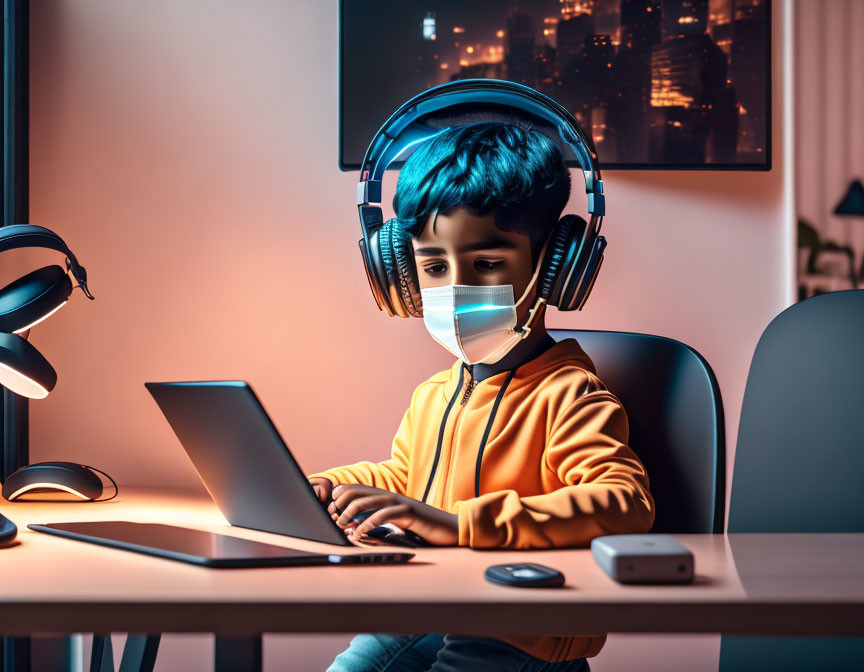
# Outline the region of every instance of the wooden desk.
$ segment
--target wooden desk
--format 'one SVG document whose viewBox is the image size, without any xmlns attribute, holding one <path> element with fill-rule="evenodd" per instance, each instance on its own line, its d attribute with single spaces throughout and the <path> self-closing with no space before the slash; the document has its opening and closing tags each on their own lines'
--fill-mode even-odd
<svg viewBox="0 0 864 672">
<path fill-rule="evenodd" d="M 689 586 L 622 586 L 612 581 L 596 567 L 588 549 L 530 552 L 424 549 L 406 566 L 307 567 L 229 570 L 213 570 L 27 531 L 27 523 L 115 519 L 176 524 L 309 549 L 333 547 L 227 526 L 207 495 L 124 489 L 119 500 L 102 504 L 58 503 L 2 503 L 2 512 L 19 526 L 20 545 L 0 551 L 0 632 L 7 635 L 85 632 L 211 632 L 225 636 L 245 636 L 265 632 L 456 632 L 476 635 L 635 632 L 831 635 L 864 635 L 864 535 L 678 535 L 695 554 L 698 580 Z M 530 560 L 557 567 L 568 577 L 565 590 L 519 589 L 490 584 L 483 579 L 484 568 L 494 563 Z"/>
</svg>

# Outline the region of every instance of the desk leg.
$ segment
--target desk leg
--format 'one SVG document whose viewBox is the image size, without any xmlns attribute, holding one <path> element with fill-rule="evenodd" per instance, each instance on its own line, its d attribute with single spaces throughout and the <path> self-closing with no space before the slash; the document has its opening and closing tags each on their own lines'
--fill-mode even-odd
<svg viewBox="0 0 864 672">
<path fill-rule="evenodd" d="M 161 635 L 134 634 L 129 632 L 124 648 L 119 672 L 153 672 Z"/>
<path fill-rule="evenodd" d="M 113 648 L 110 634 L 100 635 L 94 633 L 93 637 L 90 668 L 90 672 L 114 672 Z"/>
<path fill-rule="evenodd" d="M 215 637 L 215 645 L 214 666 L 215 672 L 232 672 L 236 670 L 243 670 L 249 672 L 262 672 L 262 634 L 248 637 Z"/>
<path fill-rule="evenodd" d="M 10 637 L 4 636 L 0 642 L 0 648 L 2 648 L 2 660 L 0 660 L 0 669 L 4 672 L 30 672 L 30 638 L 24 637 Z"/>
</svg>

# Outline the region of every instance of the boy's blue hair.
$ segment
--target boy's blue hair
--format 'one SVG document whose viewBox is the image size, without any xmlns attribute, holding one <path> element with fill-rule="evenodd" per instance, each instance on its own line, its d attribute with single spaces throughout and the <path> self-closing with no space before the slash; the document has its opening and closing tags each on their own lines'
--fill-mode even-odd
<svg viewBox="0 0 864 672">
<path fill-rule="evenodd" d="M 501 122 L 479 122 L 442 131 L 420 145 L 407 159 L 399 174 L 393 205 L 400 226 L 411 236 L 421 235 L 432 211 L 444 214 L 461 207 L 479 216 L 494 213 L 496 226 L 503 231 L 515 231 L 529 236 L 534 264 L 549 233 L 558 221 L 570 195 L 570 175 L 558 146 L 542 133 Z"/>
</svg>

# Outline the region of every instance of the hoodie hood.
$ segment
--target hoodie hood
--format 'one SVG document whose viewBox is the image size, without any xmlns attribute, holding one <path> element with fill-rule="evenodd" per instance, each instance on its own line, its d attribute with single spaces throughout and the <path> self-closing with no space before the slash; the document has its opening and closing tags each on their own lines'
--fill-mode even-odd
<svg viewBox="0 0 864 672">
<path fill-rule="evenodd" d="M 595 376 L 596 372 L 593 362 L 581 347 L 577 340 L 573 338 L 567 338 L 557 343 L 537 357 L 519 366 L 516 371 L 510 384 L 511 389 L 526 384 L 534 384 L 537 378 L 541 378 L 564 369 L 576 368 L 584 370 Z M 461 360 L 457 360 L 449 370 L 449 375 L 446 383 L 442 388 L 443 395 L 449 398 L 459 385 L 460 373 L 463 379 L 471 375 Z M 503 384 L 508 372 L 503 371 L 484 379 L 484 384 L 497 387 Z"/>
</svg>

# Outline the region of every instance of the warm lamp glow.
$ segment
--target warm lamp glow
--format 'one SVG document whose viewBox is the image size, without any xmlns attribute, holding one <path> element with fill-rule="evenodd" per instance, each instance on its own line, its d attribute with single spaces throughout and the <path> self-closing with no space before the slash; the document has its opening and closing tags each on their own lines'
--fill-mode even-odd
<svg viewBox="0 0 864 672">
<path fill-rule="evenodd" d="M 85 500 L 90 500 L 90 497 L 79 492 L 70 487 L 55 483 L 33 483 L 28 485 L 27 485 L 12 493 L 8 498 L 9 500 L 13 500 L 29 491 L 37 489 L 49 489 L 54 490 L 59 489 Z"/>
<path fill-rule="evenodd" d="M 17 334 L 24 332 L 30 329 L 43 321 L 52 315 L 68 303 L 68 299 L 41 317 L 27 325 L 18 329 L 13 331 L 12 333 Z"/>
<path fill-rule="evenodd" d="M 0 361 L 0 385 L 7 388 L 16 394 L 33 399 L 42 399 L 48 396 L 48 390 L 37 382 L 5 364 Z"/>
</svg>

